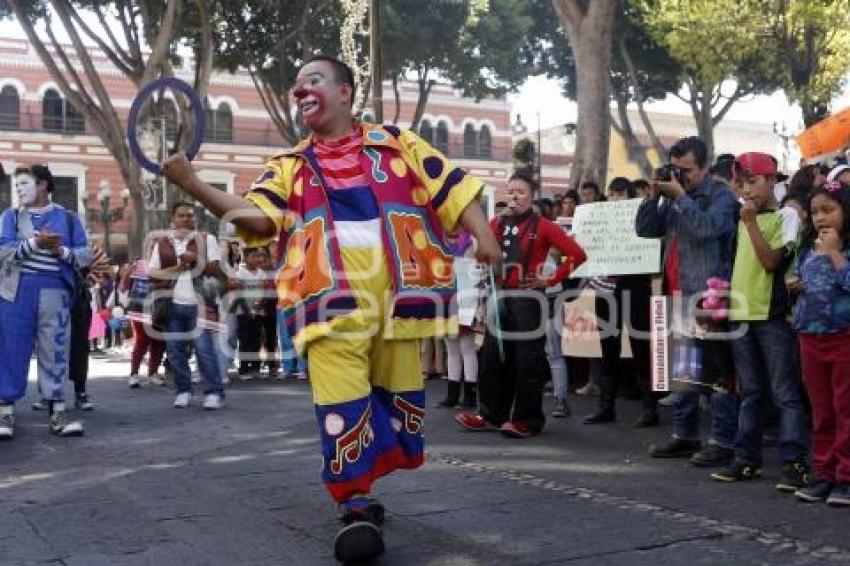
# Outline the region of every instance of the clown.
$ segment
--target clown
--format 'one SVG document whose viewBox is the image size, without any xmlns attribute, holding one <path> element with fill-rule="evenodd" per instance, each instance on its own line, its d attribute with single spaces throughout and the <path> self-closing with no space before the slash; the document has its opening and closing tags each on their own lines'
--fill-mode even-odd
<svg viewBox="0 0 850 566">
<path fill-rule="evenodd" d="M 294 147 L 272 158 L 243 200 L 201 182 L 183 155 L 172 156 L 163 166 L 167 177 L 218 215 L 235 224 L 248 245 L 256 245 L 278 235 L 285 255 L 277 279 L 278 299 L 297 349 L 307 354 L 324 461 L 322 477 L 333 499 L 340 504 L 343 526 L 335 540 L 335 555 L 343 562 L 365 560 L 383 553 L 383 507 L 371 494 L 372 481 L 395 470 L 416 468 L 423 463 L 424 397 L 418 339 L 457 331 L 457 317 L 451 308 L 454 291 L 451 252 L 444 242 L 444 233 L 461 225 L 478 240 L 478 259 L 499 268 L 502 256 L 478 202 L 483 183 L 450 164 L 441 154 L 408 130 L 357 123 L 350 115 L 355 86 L 351 70 L 337 59 L 319 55 L 300 68 L 293 94 L 311 136 Z"/>
<path fill-rule="evenodd" d="M 7 209 L 0 218 L 0 358 L 3 362 L 0 366 L 0 439 L 11 439 L 14 434 L 14 403 L 25 394 L 30 358 L 34 348 L 37 354 L 39 388 L 48 408 L 50 433 L 61 436 L 79 436 L 83 434 L 82 423 L 70 421 L 65 415 L 64 384 L 67 378 L 70 340 L 70 311 L 77 283 L 76 271 L 90 263 L 91 255 L 85 231 L 78 217 L 51 201 L 50 194 L 54 191 L 53 179 L 49 169 L 41 164 L 19 169 L 13 173 L 14 187 L 19 203 L 18 207 Z"/>
</svg>

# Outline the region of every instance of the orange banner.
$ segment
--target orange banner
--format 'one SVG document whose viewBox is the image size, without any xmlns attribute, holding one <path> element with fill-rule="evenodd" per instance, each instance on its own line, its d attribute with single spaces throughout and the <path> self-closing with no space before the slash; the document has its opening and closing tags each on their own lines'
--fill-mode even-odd
<svg viewBox="0 0 850 566">
<path fill-rule="evenodd" d="M 850 106 L 840 112 L 826 118 L 801 133 L 796 139 L 804 159 L 827 154 L 850 146 Z"/>
</svg>

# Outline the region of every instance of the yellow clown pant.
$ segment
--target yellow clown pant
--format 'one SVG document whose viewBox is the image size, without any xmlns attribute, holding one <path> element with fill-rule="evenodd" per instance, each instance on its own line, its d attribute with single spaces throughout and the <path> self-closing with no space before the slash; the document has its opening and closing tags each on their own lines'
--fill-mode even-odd
<svg viewBox="0 0 850 566">
<path fill-rule="evenodd" d="M 332 497 L 339 503 L 355 495 L 369 493 L 374 480 L 397 469 L 413 469 L 423 463 L 424 408 L 425 404 L 418 339 L 392 340 L 383 338 L 389 307 L 390 275 L 382 248 L 343 248 L 342 257 L 347 274 L 363 273 L 362 278 L 348 278 L 357 298 L 358 310 L 331 334 L 308 342 L 306 349 L 314 400 L 321 438 L 323 461 L 322 478 Z"/>
</svg>

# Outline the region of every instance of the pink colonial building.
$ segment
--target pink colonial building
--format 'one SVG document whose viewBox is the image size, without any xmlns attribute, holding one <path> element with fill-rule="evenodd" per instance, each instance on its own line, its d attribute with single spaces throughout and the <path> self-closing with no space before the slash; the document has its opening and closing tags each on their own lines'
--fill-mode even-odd
<svg viewBox="0 0 850 566">
<path fill-rule="evenodd" d="M 0 210 L 17 203 L 8 178 L 16 166 L 46 163 L 55 176 L 57 189 L 53 199 L 87 217 L 86 210 L 100 211 L 99 194 L 110 194 L 109 207 L 114 211 L 122 206 L 123 180 L 109 152 L 92 128 L 62 95 L 27 40 L 0 39 L 0 160 L 7 175 L 0 180 Z M 214 73 L 208 91 L 207 125 L 202 147 L 194 162 L 202 178 L 219 188 L 235 194 L 243 193 L 260 172 L 265 159 L 286 145 L 269 118 L 248 73 Z M 512 167 L 511 152 L 512 135 L 509 104 L 503 99 L 485 99 L 477 102 L 449 86 L 434 85 L 418 131 L 456 162 L 484 181 L 487 187 L 487 205 L 491 210 L 495 199 L 504 189 Z M 103 56 L 94 52 L 93 57 L 119 115 L 125 120 L 137 89 Z M 398 126 L 409 127 L 417 100 L 418 90 L 415 84 L 403 84 L 401 88 Z M 110 226 L 110 244 L 117 251 L 126 248 L 130 211 L 125 209 L 124 215 Z M 102 222 L 90 213 L 87 227 L 94 240 L 103 238 Z M 394 94 L 386 83 L 385 116 L 395 114 Z M 189 81 L 190 75 L 178 69 L 177 75 Z"/>
</svg>

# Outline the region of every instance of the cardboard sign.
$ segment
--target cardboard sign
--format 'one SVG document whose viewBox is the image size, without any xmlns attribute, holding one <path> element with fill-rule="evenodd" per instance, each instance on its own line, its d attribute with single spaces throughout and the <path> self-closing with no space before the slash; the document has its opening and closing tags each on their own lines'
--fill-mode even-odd
<svg viewBox="0 0 850 566">
<path fill-rule="evenodd" d="M 831 115 L 802 132 L 796 139 L 803 158 L 807 159 L 840 150 L 850 145 L 850 106 L 840 112 Z"/>
<path fill-rule="evenodd" d="M 574 237 L 586 252 L 588 259 L 570 277 L 608 276 L 655 273 L 660 272 L 660 240 L 637 237 L 634 226 L 636 214 L 642 200 L 638 199 L 585 204 L 577 207 L 572 227 Z"/>
<path fill-rule="evenodd" d="M 564 323 L 562 333 L 562 351 L 565 356 L 585 358 L 601 358 L 602 354 L 599 330 L 600 323 L 597 319 L 595 305 L 595 292 L 591 290 L 584 290 L 577 298 L 565 304 L 564 313 Z M 631 345 L 626 327 L 621 334 L 621 358 L 632 358 Z"/>
</svg>

